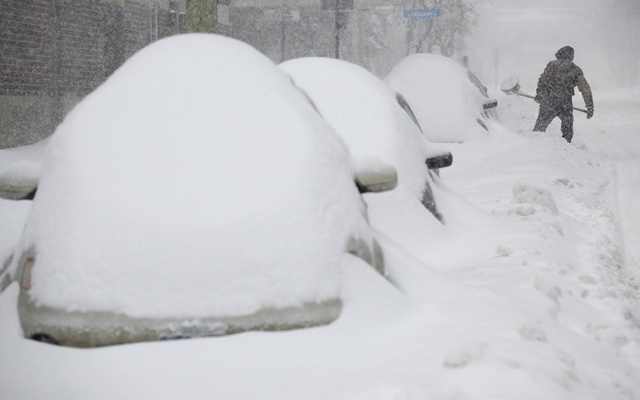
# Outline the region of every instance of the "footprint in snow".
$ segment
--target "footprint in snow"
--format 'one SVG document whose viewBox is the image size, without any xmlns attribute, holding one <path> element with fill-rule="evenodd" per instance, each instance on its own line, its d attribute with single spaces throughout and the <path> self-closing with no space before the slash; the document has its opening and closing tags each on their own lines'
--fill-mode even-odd
<svg viewBox="0 0 640 400">
<path fill-rule="evenodd" d="M 468 343 L 449 353 L 444 359 L 443 366 L 447 368 L 459 368 L 464 367 L 470 363 L 478 360 L 484 357 L 489 344 L 485 343 Z"/>
</svg>

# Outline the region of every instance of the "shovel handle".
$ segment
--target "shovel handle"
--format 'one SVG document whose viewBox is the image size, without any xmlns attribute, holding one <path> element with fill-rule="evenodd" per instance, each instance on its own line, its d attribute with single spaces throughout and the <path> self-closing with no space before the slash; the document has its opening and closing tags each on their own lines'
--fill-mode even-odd
<svg viewBox="0 0 640 400">
<path fill-rule="evenodd" d="M 535 97 L 530 95 L 518 92 L 517 94 L 521 96 L 533 99 L 535 99 Z"/>
<path fill-rule="evenodd" d="M 521 96 L 533 99 L 535 99 L 535 97 L 527 94 L 518 92 L 517 94 Z M 579 111 L 585 113 L 587 113 L 587 110 L 585 109 L 580 108 L 576 107 L 573 107 L 573 110 Z"/>
</svg>

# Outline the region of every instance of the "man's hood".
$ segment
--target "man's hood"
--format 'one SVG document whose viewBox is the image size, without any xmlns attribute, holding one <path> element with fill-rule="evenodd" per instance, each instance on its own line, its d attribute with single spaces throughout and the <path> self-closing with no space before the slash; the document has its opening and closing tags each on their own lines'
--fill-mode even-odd
<svg viewBox="0 0 640 400">
<path fill-rule="evenodd" d="M 573 60 L 574 56 L 574 49 L 570 46 L 565 46 L 558 50 L 555 55 L 556 59 L 561 60 L 561 59 L 565 59 L 571 61 Z"/>
</svg>

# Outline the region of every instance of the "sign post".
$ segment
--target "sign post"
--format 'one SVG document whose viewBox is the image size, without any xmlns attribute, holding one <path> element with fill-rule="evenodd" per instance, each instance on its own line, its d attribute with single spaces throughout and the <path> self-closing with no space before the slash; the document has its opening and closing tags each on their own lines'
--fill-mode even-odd
<svg viewBox="0 0 640 400">
<path fill-rule="evenodd" d="M 429 19 L 436 18 L 441 16 L 441 9 L 408 9 L 404 11 L 404 17 L 410 19 L 420 19 L 424 20 Z"/>
<path fill-rule="evenodd" d="M 334 30 L 334 56 L 336 59 L 340 59 L 340 30 L 346 27 L 348 18 L 346 11 L 349 10 L 353 10 L 354 6 L 354 0 L 322 0 L 321 9 L 324 10 L 333 10 L 334 12 L 335 25 Z"/>
</svg>

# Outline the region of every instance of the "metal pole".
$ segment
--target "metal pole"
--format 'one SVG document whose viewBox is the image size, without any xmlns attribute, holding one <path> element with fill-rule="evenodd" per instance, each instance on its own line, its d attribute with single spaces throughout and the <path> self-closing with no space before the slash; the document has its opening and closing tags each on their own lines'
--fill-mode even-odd
<svg viewBox="0 0 640 400">
<path fill-rule="evenodd" d="M 335 57 L 336 59 L 340 59 L 340 53 L 339 49 L 340 45 L 339 30 L 340 30 L 339 21 L 339 19 L 338 0 L 334 0 L 335 10 Z"/>
<path fill-rule="evenodd" d="M 498 73 L 499 55 L 499 51 L 496 47 L 494 57 L 494 82 L 495 88 L 498 88 Z"/>
<path fill-rule="evenodd" d="M 64 114 L 63 98 L 62 75 L 62 52 L 61 29 L 60 17 L 61 11 L 59 0 L 53 0 L 52 5 L 52 14 L 53 52 L 53 66 L 52 89 L 53 107 L 52 114 L 54 127 L 56 126 L 63 120 Z"/>
<path fill-rule="evenodd" d="M 286 7 L 287 6 L 283 5 L 281 11 L 281 18 L 282 22 L 281 31 L 281 62 L 285 61 L 285 15 Z"/>
</svg>

